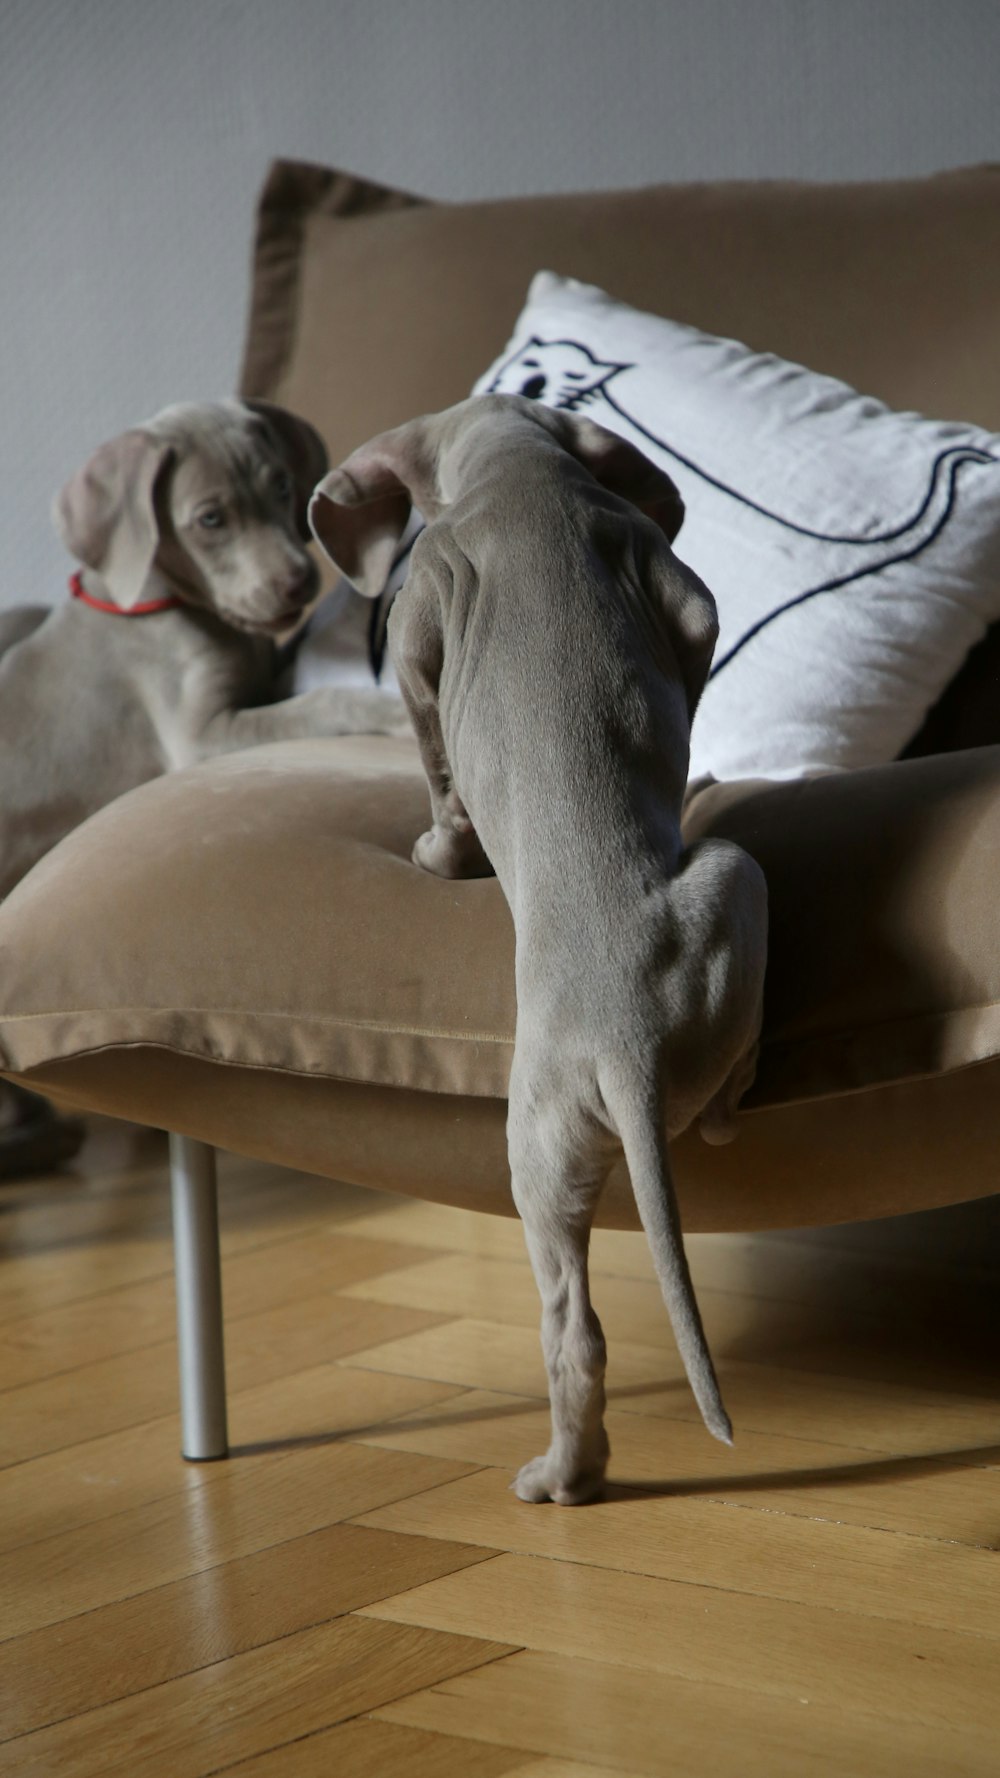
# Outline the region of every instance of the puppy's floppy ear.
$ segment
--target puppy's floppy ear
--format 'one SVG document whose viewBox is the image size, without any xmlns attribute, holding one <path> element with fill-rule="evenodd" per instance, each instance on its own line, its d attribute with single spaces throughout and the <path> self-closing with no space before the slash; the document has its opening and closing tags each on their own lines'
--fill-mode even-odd
<svg viewBox="0 0 1000 1778">
<path fill-rule="evenodd" d="M 585 465 L 605 488 L 629 501 L 660 527 L 671 544 L 676 537 L 684 519 L 684 503 L 672 479 L 632 444 L 586 417 L 557 412 L 563 442 Z"/>
<path fill-rule="evenodd" d="M 706 683 L 718 635 L 718 619 L 716 602 L 709 590 L 696 574 L 677 560 L 657 552 L 649 557 L 648 568 L 654 589 L 658 592 L 663 619 L 676 659 L 685 691 L 689 720 L 693 720 L 697 706 Z"/>
<path fill-rule="evenodd" d="M 154 566 L 160 535 L 156 507 L 157 484 L 174 457 L 173 447 L 136 428 L 101 446 L 65 486 L 53 503 L 52 514 L 58 533 L 69 552 L 84 565 L 99 573 L 112 599 L 126 610 L 155 592 Z"/>
<path fill-rule="evenodd" d="M 296 491 L 296 523 L 302 539 L 309 542 L 311 535 L 308 517 L 309 502 L 316 485 L 327 471 L 329 459 L 326 447 L 320 435 L 310 423 L 276 404 L 257 399 L 244 401 L 242 405 L 261 418 L 276 436 L 294 479 Z"/>
<path fill-rule="evenodd" d="M 425 512 L 430 496 L 426 430 L 422 421 L 415 421 L 379 436 L 357 450 L 318 485 L 309 506 L 309 522 L 313 535 L 335 567 L 367 597 L 375 598 L 382 592 L 414 503 Z"/>
</svg>

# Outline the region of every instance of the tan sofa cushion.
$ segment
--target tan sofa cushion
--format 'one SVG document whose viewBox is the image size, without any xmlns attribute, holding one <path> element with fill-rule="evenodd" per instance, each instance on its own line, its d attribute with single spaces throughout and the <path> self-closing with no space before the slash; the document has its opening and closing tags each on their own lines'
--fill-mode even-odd
<svg viewBox="0 0 1000 1778">
<path fill-rule="evenodd" d="M 512 926 L 496 881 L 448 884 L 411 865 L 410 847 L 427 820 L 426 787 L 410 743 L 365 739 L 276 745 L 233 756 L 148 784 L 89 820 L 41 863 L 0 908 L 0 1054 L 5 1070 L 88 1104 L 208 1136 L 217 1143 L 376 1183 L 426 1189 L 507 1194 L 501 1132 L 514 1022 Z M 972 1066 L 1000 1055 L 1000 948 L 996 943 L 996 885 L 1000 863 L 1000 749 L 785 785 L 712 787 L 693 802 L 690 831 L 726 832 L 759 857 L 772 887 L 772 933 L 763 1053 L 750 1113 L 826 1100 L 831 1130 L 844 1093 L 874 1099 L 963 1070 L 964 1085 L 945 1092 L 976 1096 Z M 752 1144 L 736 1143 L 719 1171 L 697 1136 L 686 1145 L 688 1180 L 699 1181 L 693 1226 L 708 1226 L 744 1190 L 742 1217 L 752 1225 L 775 1200 L 775 1180 L 743 1172 Z M 831 1220 L 816 1159 L 798 1175 L 798 1221 Z M 871 1188 L 827 1158 L 826 1189 L 840 1206 Z M 380 1178 L 376 1161 L 394 1121 L 412 1132 Z M 927 1136 L 903 1118 L 908 1158 L 892 1177 L 920 1165 Z M 937 1159 L 927 1189 L 956 1196 Z M 850 1114 L 871 1126 L 872 1106 Z"/>
<path fill-rule="evenodd" d="M 225 1149 L 336 1179 L 497 1214 L 514 1215 L 505 1142 L 505 1100 L 436 1095 L 288 1073 L 280 1076 L 220 1065 L 165 1049 L 139 1047 L 97 1052 L 42 1067 L 30 1079 L 37 1087 L 76 1106 L 180 1131 Z M 994 1194 L 1000 1133 L 1000 1063 L 995 1061 L 851 1095 L 757 1110 L 742 1117 L 739 1139 L 725 1148 L 708 1147 L 696 1132 L 685 1133 L 670 1150 L 685 1230 L 691 1233 L 821 1225 L 882 1217 Z M 601 1226 L 635 1229 L 638 1222 L 625 1169 L 619 1162 L 602 1194 L 597 1220 Z"/>
<path fill-rule="evenodd" d="M 622 301 L 799 361 L 899 407 L 1000 428 L 1000 361 L 995 349 L 1000 278 L 1000 172 L 992 166 L 906 181 L 835 185 L 772 181 L 666 185 L 639 190 L 460 204 L 430 204 L 323 167 L 277 161 L 260 199 L 251 312 L 241 382 L 242 393 L 282 401 L 318 425 L 335 462 L 374 432 L 462 398 L 505 343 L 535 271 L 548 269 L 602 286 Z"/>
</svg>

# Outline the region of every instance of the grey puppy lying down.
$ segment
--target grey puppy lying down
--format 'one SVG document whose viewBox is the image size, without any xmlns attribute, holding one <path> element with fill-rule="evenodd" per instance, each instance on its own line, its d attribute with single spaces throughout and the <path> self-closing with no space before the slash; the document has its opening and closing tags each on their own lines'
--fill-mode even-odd
<svg viewBox="0 0 1000 1778">
<path fill-rule="evenodd" d="M 433 825 L 415 844 L 415 862 L 448 878 L 495 871 L 511 908 L 516 934 L 517 1027 L 509 1092 L 508 1140 L 512 1185 L 540 1295 L 552 1423 L 550 1448 L 521 1469 L 513 1486 L 522 1499 L 577 1504 L 601 1492 L 609 1450 L 603 1423 L 606 1344 L 588 1292 L 589 1229 L 610 1164 L 623 1147 L 641 1220 L 692 1388 L 710 1432 L 732 1439 L 689 1277 L 666 1144 L 696 1119 L 710 1142 L 733 1135 L 736 1103 L 752 1079 L 760 1024 L 766 946 L 767 892 L 760 868 L 738 846 L 709 839 L 685 851 L 679 831 L 692 721 L 718 632 L 714 600 L 669 548 L 684 512 L 674 484 L 630 445 L 588 421 L 514 397 L 486 396 L 382 435 L 354 453 L 318 486 L 309 519 L 327 554 L 364 591 L 377 591 L 413 503 L 428 520 L 390 619 L 389 646 L 429 779 Z"/>
<path fill-rule="evenodd" d="M 19 608 L 0 614 L 0 895 L 5 894 L 66 832 L 122 793 L 172 768 L 269 740 L 360 732 L 401 732 L 408 728 L 403 707 L 377 692 L 320 690 L 275 704 L 275 634 L 292 626 L 319 591 L 316 567 L 306 549 L 308 496 L 328 465 L 322 440 L 307 423 L 270 404 L 233 402 L 176 405 L 99 448 L 56 498 L 53 515 L 66 547 L 82 566 L 73 583 L 76 596 L 53 607 Z"/>
</svg>

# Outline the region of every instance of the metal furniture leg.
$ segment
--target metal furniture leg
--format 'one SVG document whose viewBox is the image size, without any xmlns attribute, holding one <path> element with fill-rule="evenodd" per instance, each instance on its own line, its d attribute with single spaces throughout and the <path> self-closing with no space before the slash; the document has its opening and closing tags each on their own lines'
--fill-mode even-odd
<svg viewBox="0 0 1000 1778">
<path fill-rule="evenodd" d="M 227 1457 L 228 1447 L 218 1215 L 214 1148 L 204 1142 L 170 1132 L 169 1141 L 177 1311 L 182 1453 L 186 1460 L 203 1461 Z"/>
</svg>

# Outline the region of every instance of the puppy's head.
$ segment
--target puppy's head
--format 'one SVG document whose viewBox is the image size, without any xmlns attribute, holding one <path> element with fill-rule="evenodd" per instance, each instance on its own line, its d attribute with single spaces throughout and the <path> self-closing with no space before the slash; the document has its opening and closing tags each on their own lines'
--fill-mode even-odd
<svg viewBox="0 0 1000 1778">
<path fill-rule="evenodd" d="M 57 529 L 70 552 L 99 577 L 106 593 L 126 611 L 143 600 L 172 593 L 191 605 L 211 610 L 238 629 L 271 634 L 294 625 L 318 589 L 318 572 L 304 545 L 309 536 L 305 513 L 310 493 L 327 466 L 326 452 L 318 435 L 307 423 L 270 404 L 234 402 L 176 405 L 99 448 L 56 498 L 53 511 Z"/>
<path fill-rule="evenodd" d="M 355 451 L 317 486 L 307 514 L 313 533 L 332 563 L 369 598 L 381 593 L 413 507 L 429 522 L 439 516 L 478 472 L 482 457 L 512 449 L 543 432 L 584 466 L 602 486 L 632 502 L 673 541 L 683 520 L 684 505 L 672 480 L 628 442 L 584 417 L 552 410 L 519 396 L 480 395 L 438 414 L 423 417 L 383 433 Z"/>
<path fill-rule="evenodd" d="M 671 545 L 684 523 L 684 501 L 670 476 L 632 444 L 586 417 L 532 402 L 530 408 L 536 420 L 609 491 L 630 503 L 660 530 Z M 703 582 L 673 554 L 659 547 L 645 550 L 643 573 L 659 609 L 664 637 L 674 657 L 687 702 L 689 721 L 693 718 L 707 678 L 718 635 L 718 618 L 715 600 Z"/>
<path fill-rule="evenodd" d="M 671 545 L 681 529 L 685 510 L 683 500 L 671 477 L 629 441 L 587 417 L 520 398 L 507 398 L 504 405 L 515 407 L 519 415 L 529 418 L 582 464 L 602 487 L 626 500 L 657 525 Z"/>
</svg>

